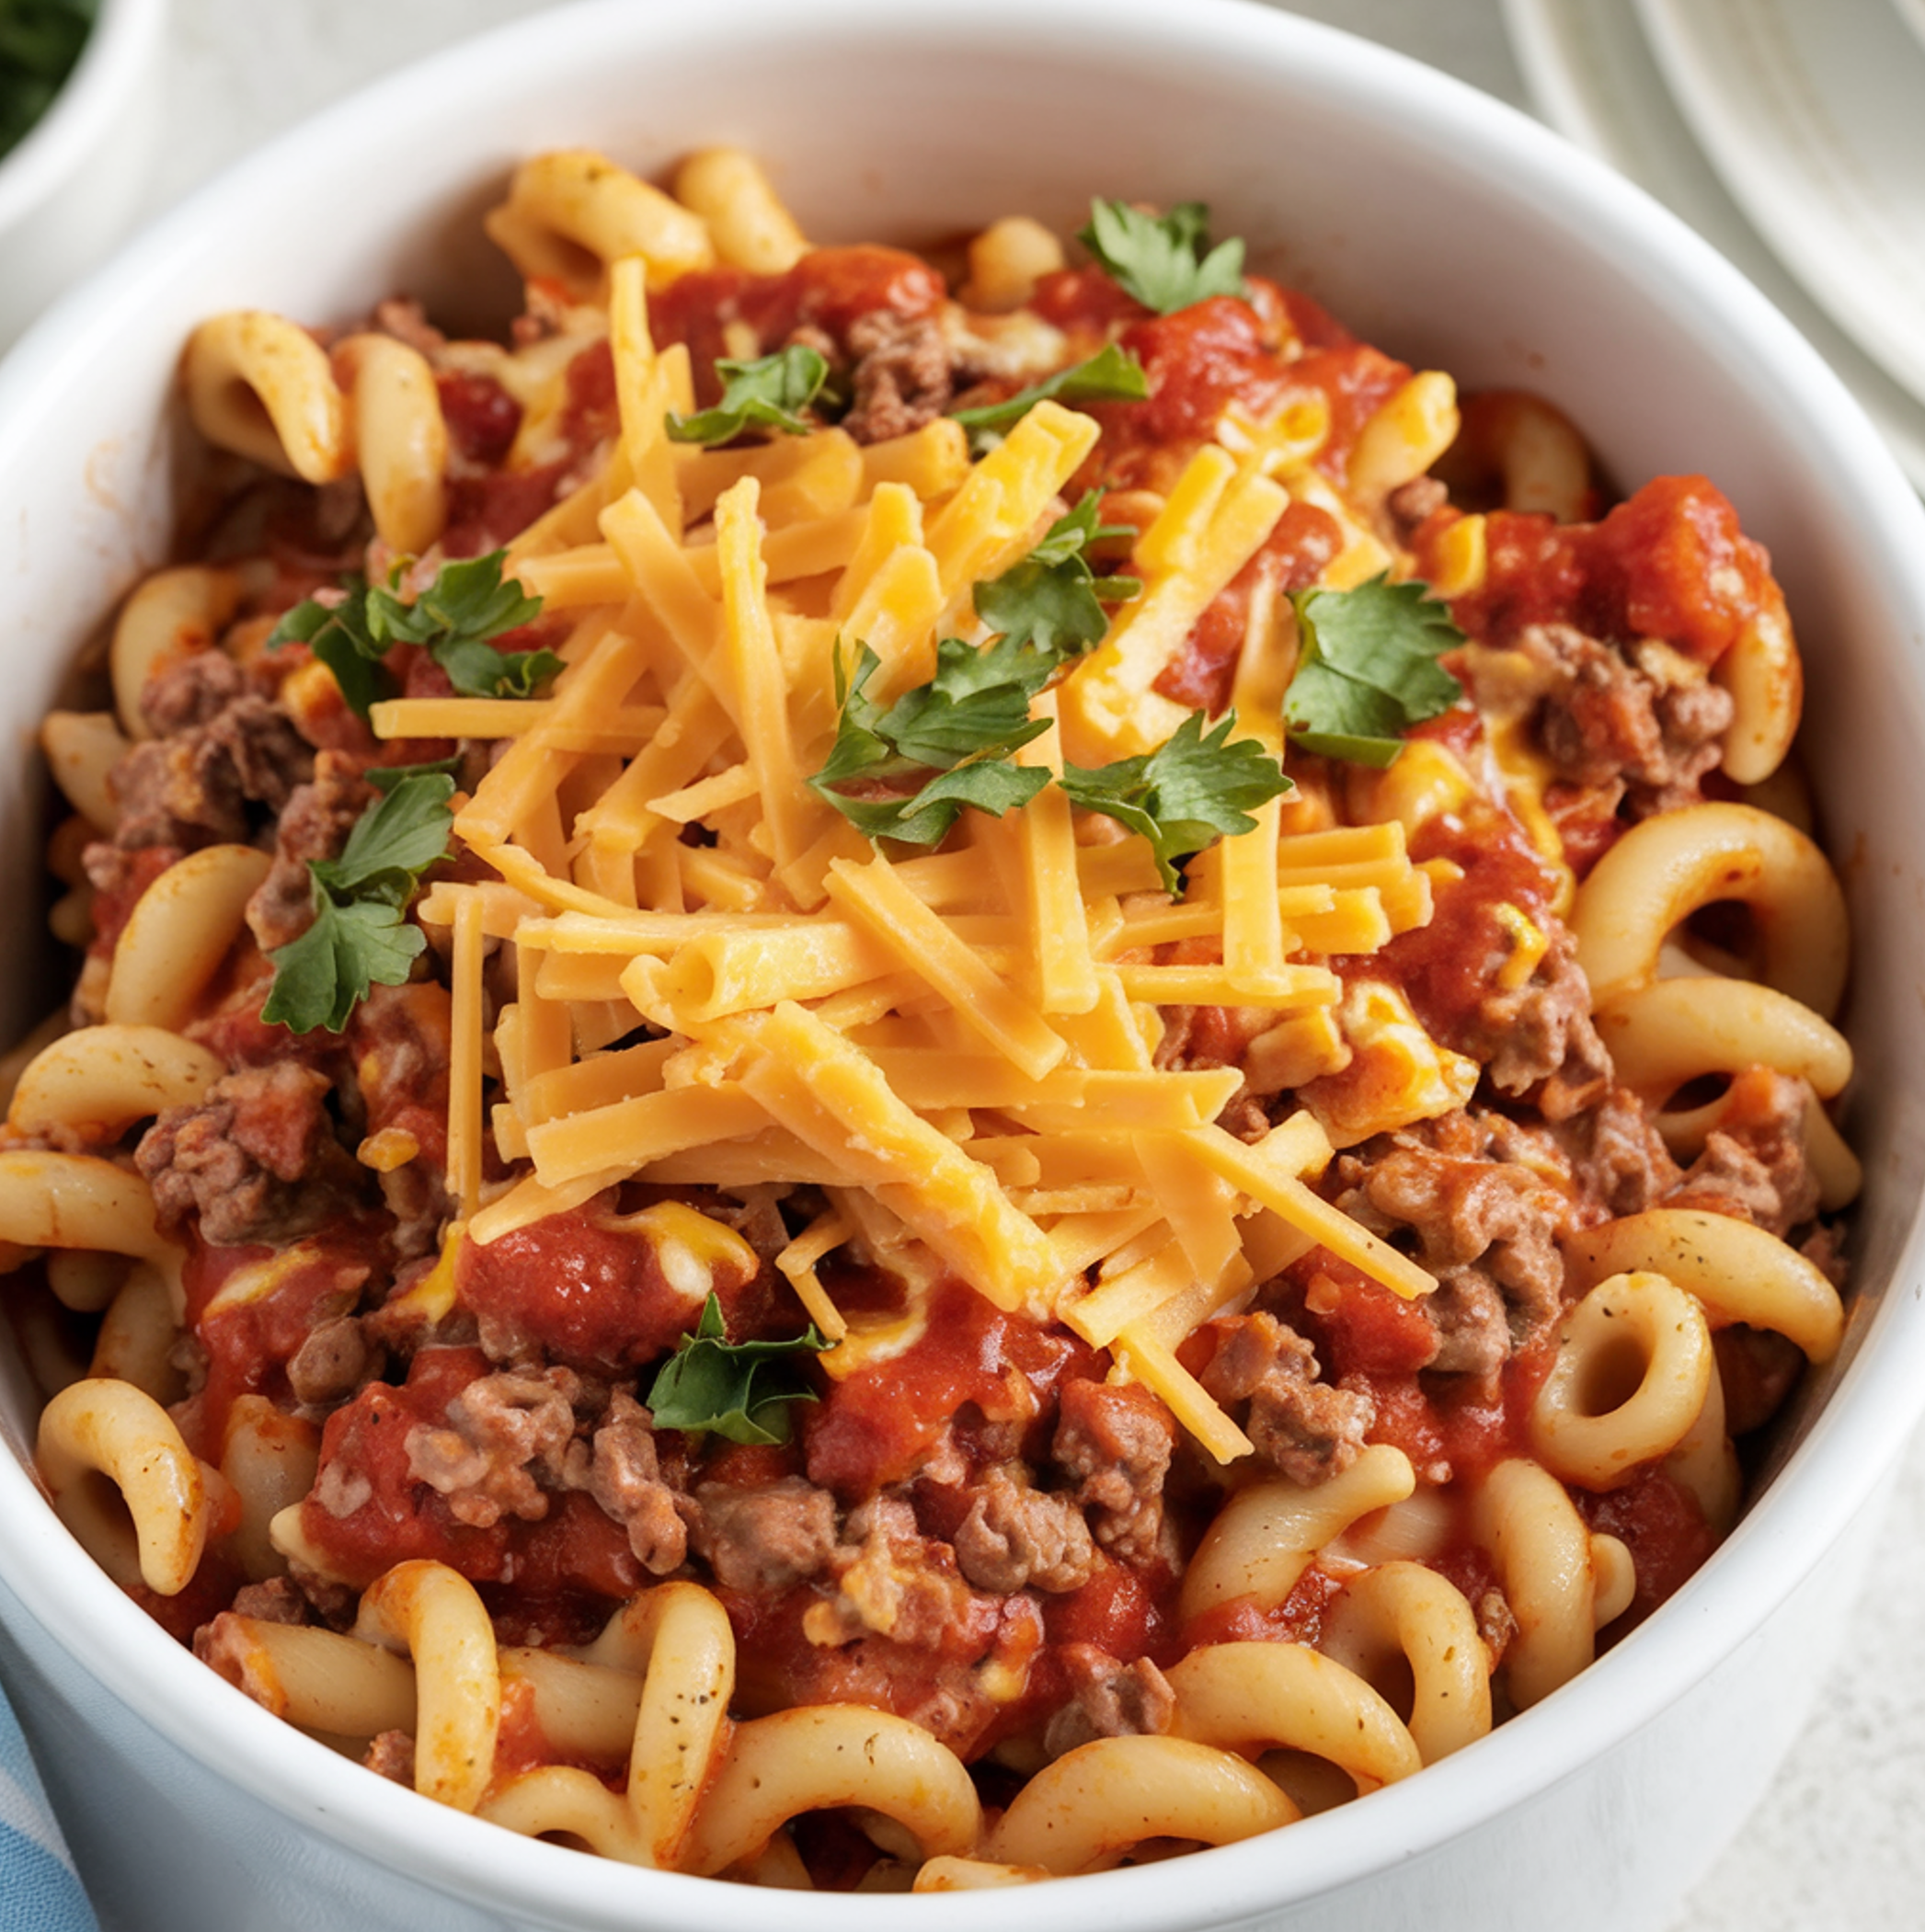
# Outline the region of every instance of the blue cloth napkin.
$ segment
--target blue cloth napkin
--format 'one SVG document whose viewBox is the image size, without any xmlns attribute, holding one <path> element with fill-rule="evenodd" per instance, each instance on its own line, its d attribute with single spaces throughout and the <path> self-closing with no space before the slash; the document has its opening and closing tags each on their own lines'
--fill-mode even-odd
<svg viewBox="0 0 1925 1932">
<path fill-rule="evenodd" d="M 80 1881 L 13 1710 L 0 1690 L 0 1932 L 98 1932 L 98 1923 Z"/>
</svg>

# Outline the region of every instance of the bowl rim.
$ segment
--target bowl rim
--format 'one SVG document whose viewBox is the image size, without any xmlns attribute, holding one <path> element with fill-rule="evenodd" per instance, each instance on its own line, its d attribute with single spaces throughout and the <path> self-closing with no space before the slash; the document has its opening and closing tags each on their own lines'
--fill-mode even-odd
<svg viewBox="0 0 1925 1932">
<path fill-rule="evenodd" d="M 40 118 L 0 162 L 0 236 L 48 202 L 95 151 L 160 52 L 168 0 L 102 0 L 73 71 Z"/>
<path fill-rule="evenodd" d="M 1862 1347 L 1770 1490 L 1669 1607 L 1562 1689 L 1431 1774 L 1295 1827 L 1285 1869 L 1258 1840 L 1206 1853 L 1210 1910 L 1229 1917 L 1323 1894 L 1499 1816 L 1631 1736 L 1747 1640 L 1816 1567 L 1883 1482 L 1925 1406 L 1925 1230 L 1915 1219 L 1870 1317 L 1876 1346 Z M 1132 57 L 1235 58 L 1323 88 L 1348 110 L 1388 111 L 1529 206 L 1584 220 L 1592 250 L 1634 264 L 1655 303 L 1666 287 L 1715 312 L 1732 352 L 1791 374 L 1817 430 L 1809 459 L 1851 502 L 1915 613 L 1925 613 L 1925 509 L 1845 387 L 1768 303 L 1704 242 L 1631 184 L 1518 111 L 1414 60 L 1336 29 L 1244 0 L 1188 0 L 1181 12 L 1152 0 L 934 0 L 905 11 L 897 0 L 842 0 L 837 26 L 905 41 L 1006 33 L 1035 46 L 1071 25 L 1097 26 Z M 556 1888 L 567 1894 L 566 1924 L 611 1927 L 631 1923 L 639 1902 L 664 1928 L 746 1922 L 756 1894 L 676 1874 L 647 1875 L 523 1839 L 373 1779 L 342 1777 L 338 1757 L 221 1683 L 114 1590 L 52 1515 L 23 1468 L 0 1456 L 0 1573 L 51 1638 L 169 1741 L 224 1778 L 258 1770 L 249 1788 L 276 1810 L 353 1851 L 470 1901 L 556 1926 Z M 126 318 L 189 236 L 221 222 L 252 222 L 320 153 L 410 99 L 425 75 L 472 105 L 615 43 L 625 54 L 731 28 L 800 35 L 782 0 L 712 0 L 700 17 L 621 0 L 586 0 L 498 27 L 390 74 L 288 131 L 200 189 L 54 305 L 0 367 L 0 464 L 17 411 L 31 419 L 64 366 Z M 1202 1869 L 1187 1858 L 1076 1881 L 1122 1932 L 1191 1922 Z M 809 1931 L 899 1910 L 895 1900 L 793 1895 L 783 1903 L 786 1924 Z M 988 1926 L 1012 1910 L 1006 1894 L 931 1896 L 923 1907 L 948 1926 Z"/>
</svg>

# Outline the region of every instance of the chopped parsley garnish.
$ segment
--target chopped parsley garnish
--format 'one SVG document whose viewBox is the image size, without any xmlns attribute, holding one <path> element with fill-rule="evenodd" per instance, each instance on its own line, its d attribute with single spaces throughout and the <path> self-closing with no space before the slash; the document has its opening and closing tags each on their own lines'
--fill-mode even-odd
<svg viewBox="0 0 1925 1932">
<path fill-rule="evenodd" d="M 1255 825 L 1248 811 L 1292 789 L 1277 759 L 1255 738 L 1230 741 L 1237 718 L 1232 710 L 1206 734 L 1202 712 L 1192 713 L 1159 749 L 1094 769 L 1067 765 L 1060 783 L 1075 805 L 1114 818 L 1150 841 L 1166 891 L 1181 890 L 1175 862 L 1209 845 L 1217 837 L 1250 831 Z"/>
<path fill-rule="evenodd" d="M 999 402 L 950 412 L 969 433 L 970 447 L 978 452 L 996 443 L 1036 403 L 1051 398 L 1066 404 L 1143 399 L 1148 394 L 1148 376 L 1137 358 L 1118 344 L 1109 343 L 1093 356 Z"/>
<path fill-rule="evenodd" d="M 0 156 L 22 141 L 50 108 L 76 63 L 95 20 L 98 0 L 0 0 Z"/>
<path fill-rule="evenodd" d="M 403 917 L 424 873 L 447 855 L 453 779 L 445 773 L 414 773 L 403 777 L 356 820 L 338 859 L 308 861 L 315 920 L 302 935 L 268 955 L 275 974 L 262 1018 L 303 1034 L 320 1028 L 338 1033 L 373 984 L 402 985 L 426 943 L 424 934 Z"/>
<path fill-rule="evenodd" d="M 1097 525 L 1094 492 L 1055 523 L 1032 553 L 1003 576 L 975 588 L 977 612 L 996 634 L 980 647 L 954 637 L 939 642 L 935 675 L 884 708 L 865 689 L 880 662 L 866 645 L 858 644 L 853 670 L 835 663 L 839 729 L 828 760 L 808 783 L 866 835 L 926 846 L 940 841 L 967 806 L 997 817 L 1029 801 L 1049 781 L 1047 769 L 1008 763 L 1014 753 L 1048 727 L 1029 716 L 1030 703 L 1065 665 L 1101 640 L 1107 624 L 1101 600 L 1134 597 L 1141 588 L 1135 578 L 1096 577 L 1085 554 L 1093 542 L 1123 532 Z M 887 789 L 924 771 L 935 774 L 912 790 L 891 793 Z M 854 796 L 842 788 L 854 783 L 865 789 Z"/>
<path fill-rule="evenodd" d="M 1300 631 L 1300 659 L 1285 699 L 1285 720 L 1293 741 L 1313 753 L 1379 768 L 1389 766 L 1402 749 L 1404 730 L 1449 709 L 1463 695 L 1461 684 L 1438 660 L 1441 654 L 1466 641 L 1444 605 L 1420 582 L 1392 583 L 1383 575 L 1347 590 L 1312 589 L 1290 592 Z"/>
<path fill-rule="evenodd" d="M 382 660 L 397 641 L 423 646 L 461 695 L 526 698 L 562 668 L 562 660 L 547 649 L 504 653 L 490 641 L 535 619 L 543 603 L 501 576 L 505 549 L 481 557 L 445 563 L 433 581 L 409 602 L 393 589 L 405 566 L 397 564 L 385 588 L 353 577 L 335 600 L 308 599 L 287 612 L 267 640 L 269 649 L 290 642 L 304 644 L 332 672 L 346 702 L 366 722 L 372 703 L 393 694 L 394 681 Z"/>
<path fill-rule="evenodd" d="M 1172 314 L 1214 295 L 1243 297 L 1244 245 L 1239 238 L 1210 246 L 1208 209 L 1202 202 L 1180 202 L 1163 216 L 1150 215 L 1124 202 L 1093 199 L 1090 223 L 1077 234 L 1096 261 L 1126 292 L 1159 314 Z"/>
<path fill-rule="evenodd" d="M 714 368 L 724 380 L 723 394 L 716 406 L 692 415 L 669 414 L 665 423 L 670 440 L 713 446 L 731 442 L 751 426 L 775 429 L 787 434 L 807 434 L 818 427 L 800 414 L 820 393 L 829 373 L 829 364 L 819 350 L 796 343 L 777 352 L 750 361 L 717 359 Z"/>
<path fill-rule="evenodd" d="M 694 1334 L 684 1333 L 675 1352 L 659 1368 L 646 1400 L 656 1427 L 716 1433 L 742 1445 L 786 1444 L 792 1434 L 791 1402 L 819 1400 L 802 1374 L 799 1355 L 825 1351 L 831 1344 L 812 1322 L 801 1335 L 781 1340 L 728 1343 L 718 1297 L 712 1292 L 705 1301 Z"/>
<path fill-rule="evenodd" d="M 1101 642 L 1109 623 L 1101 605 L 1131 600 L 1142 590 L 1140 579 L 1117 576 L 1096 577 L 1088 558 L 1089 549 L 1106 539 L 1137 534 L 1131 527 L 1097 524 L 1098 493 L 1090 490 L 1072 509 L 1056 521 L 1030 554 L 1000 577 L 974 587 L 973 600 L 978 615 L 992 630 L 1065 661 Z"/>
</svg>

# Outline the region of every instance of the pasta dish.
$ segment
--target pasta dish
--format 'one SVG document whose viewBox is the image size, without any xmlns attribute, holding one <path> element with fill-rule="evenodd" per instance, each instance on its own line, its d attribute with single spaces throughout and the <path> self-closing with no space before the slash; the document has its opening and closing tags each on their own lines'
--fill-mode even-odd
<svg viewBox="0 0 1925 1932">
<path fill-rule="evenodd" d="M 1620 496 L 1556 408 L 1401 363 L 1210 234 L 1207 209 L 1098 201 L 1073 239 L 1017 215 L 930 250 L 810 244 L 754 159 L 712 149 L 658 187 L 587 151 L 529 159 L 487 222 L 526 291 L 504 341 L 452 337 L 400 297 L 341 329 L 243 309 L 201 323 L 180 364 L 200 462 L 180 561 L 137 584 L 42 748 L 61 795 L 53 928 L 82 959 L 71 1000 L 12 1057 L 0 1196 L 8 1311 L 44 1392 L 37 1464 L 55 1510 L 114 1582 L 230 1684 L 318 1740 L 447 1805 L 636 1865 L 779 1886 L 934 1892 L 1077 1874 L 1255 1835 L 1413 1775 L 1555 1691 L 1687 1582 L 1737 1518 L 1759 1432 L 1843 1332 L 1841 1220 L 1860 1174 L 1829 1110 L 1849 1080 L 1846 913 L 1794 760 L 1800 659 L 1770 563 L 1712 480 L 1663 475 Z"/>
</svg>

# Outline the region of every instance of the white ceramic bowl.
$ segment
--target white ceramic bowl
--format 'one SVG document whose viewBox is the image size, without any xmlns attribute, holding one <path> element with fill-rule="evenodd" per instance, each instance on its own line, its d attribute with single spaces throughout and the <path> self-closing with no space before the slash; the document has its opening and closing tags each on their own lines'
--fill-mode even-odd
<svg viewBox="0 0 1925 1932">
<path fill-rule="evenodd" d="M 101 0 L 96 22 L 73 72 L 46 113 L 0 164 L 0 349 L 6 348 L 74 279 L 94 267 L 122 236 L 138 210 L 147 185 L 146 166 L 157 130 L 166 44 L 166 0 Z"/>
<path fill-rule="evenodd" d="M 1205 1926 L 1623 1928 L 1654 1925 L 1738 1824 L 1809 1709 L 1879 1494 L 1925 1391 L 1918 1201 L 1925 1187 L 1925 1034 L 1916 1006 L 1925 907 L 1914 829 L 1925 819 L 1925 515 L 1880 441 L 1816 357 L 1741 280 L 1662 211 L 1517 114 L 1374 46 L 1232 0 L 842 0 L 831 14 L 761 0 L 709 0 L 700 8 L 607 3 L 541 16 L 395 77 L 250 159 L 65 301 L 0 372 L 0 628 L 11 653 L 3 714 L 23 746 L 72 651 L 138 570 L 164 555 L 175 357 L 198 317 L 242 303 L 335 320 L 400 287 L 442 306 L 481 258 L 476 219 L 520 155 L 553 144 L 600 143 L 646 173 L 695 144 L 732 141 L 759 152 L 819 239 L 940 237 L 1017 209 L 1073 227 L 1092 193 L 1211 202 L 1217 223 L 1377 342 L 1473 385 L 1530 385 L 1571 412 L 1620 480 L 1685 468 L 1716 477 L 1772 553 L 1813 666 L 1807 738 L 1858 935 L 1851 1022 L 1863 1069 L 1850 1124 L 1868 1163 L 1849 1339 L 1791 1434 L 1767 1496 L 1675 1602 L 1569 1686 L 1437 1769 L 1272 1838 L 1061 1886 L 917 1899 L 769 1894 L 625 1869 L 495 1830 L 378 1780 L 291 1732 L 205 1672 L 100 1579 L 11 1458 L 0 1458 L 0 1663 L 18 1694 L 81 1859 L 114 1927 L 658 1927 L 671 1932 L 904 1926 L 1031 1932 L 1067 1915 L 1124 1932 Z M 0 894 L 24 907 L 36 892 L 38 778 L 24 757 L 6 773 Z M 30 1436 L 32 1409 L 12 1370 L 4 1424 L 17 1452 Z M 24 1023 L 48 990 L 13 986 L 9 1017 Z"/>
</svg>

